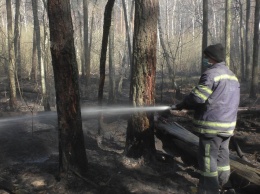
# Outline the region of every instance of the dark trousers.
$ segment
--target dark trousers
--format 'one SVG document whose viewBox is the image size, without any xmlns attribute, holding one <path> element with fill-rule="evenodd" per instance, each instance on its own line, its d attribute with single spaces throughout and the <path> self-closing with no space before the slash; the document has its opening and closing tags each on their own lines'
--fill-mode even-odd
<svg viewBox="0 0 260 194">
<path fill-rule="evenodd" d="M 229 156 L 229 145 L 230 137 L 223 137 L 216 135 L 200 134 L 199 145 L 198 156 L 199 168 L 201 175 L 199 181 L 199 194 L 218 194 L 221 187 L 228 181 L 230 173 Z"/>
</svg>

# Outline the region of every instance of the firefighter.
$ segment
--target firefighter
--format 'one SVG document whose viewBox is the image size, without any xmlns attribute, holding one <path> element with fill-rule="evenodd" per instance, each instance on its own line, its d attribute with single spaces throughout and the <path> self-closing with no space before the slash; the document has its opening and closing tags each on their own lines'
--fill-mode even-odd
<svg viewBox="0 0 260 194">
<path fill-rule="evenodd" d="M 235 190 L 231 188 L 228 189 L 223 187 L 228 183 L 230 173 L 229 150 L 229 144 L 231 136 L 233 135 L 236 124 L 237 114 L 240 98 L 240 85 L 238 80 L 234 73 L 225 65 L 224 58 L 224 47 L 220 44 L 215 44 L 207 47 L 204 51 L 203 65 L 205 70 L 201 76 L 198 84 L 182 102 L 176 105 L 177 110 L 188 109 L 195 109 L 193 123 L 195 132 L 199 135 L 199 144 L 198 159 L 200 174 L 198 189 L 199 194 L 235 193 Z"/>
</svg>

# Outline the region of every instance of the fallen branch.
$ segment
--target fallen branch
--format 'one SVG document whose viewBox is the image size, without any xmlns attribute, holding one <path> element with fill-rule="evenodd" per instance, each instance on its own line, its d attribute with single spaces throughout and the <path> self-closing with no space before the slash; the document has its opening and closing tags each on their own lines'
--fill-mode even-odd
<svg viewBox="0 0 260 194">
<path fill-rule="evenodd" d="M 164 134 L 169 137 L 170 136 L 175 145 L 179 147 L 181 149 L 186 153 L 196 158 L 197 151 L 199 143 L 199 138 L 195 135 L 177 123 L 170 123 L 166 122 L 162 123 L 163 122 L 158 121 L 156 128 L 160 133 Z M 235 174 L 251 183 L 256 184 L 254 185 L 260 186 L 260 170 L 256 168 L 255 168 L 249 163 L 239 158 L 231 153 L 230 156 L 230 162 L 232 173 L 236 173 Z"/>
</svg>

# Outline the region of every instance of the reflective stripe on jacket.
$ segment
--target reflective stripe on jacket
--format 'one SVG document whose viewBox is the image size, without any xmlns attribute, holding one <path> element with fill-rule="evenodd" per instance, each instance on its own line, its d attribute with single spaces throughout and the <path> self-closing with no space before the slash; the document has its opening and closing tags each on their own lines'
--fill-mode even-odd
<svg viewBox="0 0 260 194">
<path fill-rule="evenodd" d="M 190 94 L 184 99 L 184 104 L 185 108 L 195 109 L 194 118 L 194 129 L 196 132 L 210 134 L 220 134 L 227 136 L 231 136 L 233 132 L 236 125 L 237 114 L 240 98 L 240 85 L 237 78 L 232 71 L 230 71 L 224 62 L 213 65 L 204 72 L 200 78 L 198 85 L 194 88 Z"/>
</svg>

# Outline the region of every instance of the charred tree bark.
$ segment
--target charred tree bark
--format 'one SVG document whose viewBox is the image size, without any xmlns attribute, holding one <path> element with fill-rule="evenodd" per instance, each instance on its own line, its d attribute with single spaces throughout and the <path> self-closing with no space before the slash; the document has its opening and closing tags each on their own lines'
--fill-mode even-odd
<svg viewBox="0 0 260 194">
<path fill-rule="evenodd" d="M 105 79 L 105 71 L 106 57 L 107 49 L 109 34 L 109 29 L 110 31 L 112 13 L 115 0 L 108 0 L 105 10 L 104 17 L 103 33 L 102 44 L 100 62 L 100 79 L 99 84 L 98 99 L 99 105 L 102 105 L 103 95 L 103 91 Z"/>
<path fill-rule="evenodd" d="M 101 49 L 100 66 L 100 78 L 99 82 L 98 99 L 98 105 L 101 106 L 102 106 L 103 100 L 103 92 L 105 80 L 105 71 L 106 57 L 107 49 L 109 34 L 109 29 L 110 31 L 112 13 L 115 0 L 108 0 L 107 4 L 106 4 L 104 16 L 103 32 L 102 45 Z M 100 116 L 99 125 L 98 134 L 101 134 L 101 126 L 103 121 L 102 120 L 102 116 Z"/>
<path fill-rule="evenodd" d="M 157 25 L 159 6 L 158 0 L 136 0 L 135 5 L 135 21 L 133 51 L 133 64 L 131 77 L 130 94 L 130 102 L 134 107 L 147 106 L 152 106 L 155 102 L 155 83 L 156 61 L 157 32 Z M 152 113 L 138 112 L 139 113 L 134 113 L 128 121 L 125 152 L 127 156 L 131 157 L 138 158 L 143 156 L 145 160 L 150 160 L 155 152 L 154 127 L 154 119 Z"/>
<path fill-rule="evenodd" d="M 85 176 L 87 172 L 87 158 L 85 150 L 80 107 L 80 103 L 78 69 L 76 58 L 73 35 L 73 28 L 71 15 L 70 0 L 48 0 L 48 11 L 50 31 L 51 50 L 53 70 L 54 72 L 56 95 L 57 110 L 58 116 L 59 140 L 59 153 L 60 173 L 67 173 L 71 170 Z"/>
</svg>

